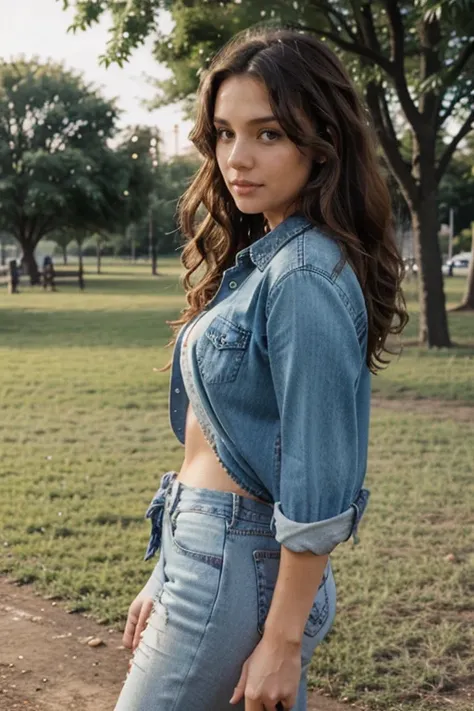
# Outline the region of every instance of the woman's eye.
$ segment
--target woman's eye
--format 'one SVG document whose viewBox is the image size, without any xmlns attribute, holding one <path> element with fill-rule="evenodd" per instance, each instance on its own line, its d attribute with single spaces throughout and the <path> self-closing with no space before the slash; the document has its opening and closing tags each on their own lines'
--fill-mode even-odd
<svg viewBox="0 0 474 711">
<path fill-rule="evenodd" d="M 223 135 L 226 134 L 232 133 L 229 130 L 225 129 L 216 129 L 216 134 L 218 139 L 228 140 L 227 139 L 230 137 L 228 136 Z"/>
<path fill-rule="evenodd" d="M 271 130 L 265 130 L 260 134 L 261 136 L 266 135 L 266 142 L 273 142 L 279 138 L 280 138 L 281 134 Z"/>
<path fill-rule="evenodd" d="M 281 138 L 281 134 L 275 131 L 271 130 L 264 130 L 259 134 L 258 138 L 264 137 L 264 142 L 267 143 L 274 142 L 280 138 Z M 216 128 L 216 136 L 218 140 L 228 141 L 232 139 L 233 135 L 232 131 L 224 128 Z"/>
</svg>

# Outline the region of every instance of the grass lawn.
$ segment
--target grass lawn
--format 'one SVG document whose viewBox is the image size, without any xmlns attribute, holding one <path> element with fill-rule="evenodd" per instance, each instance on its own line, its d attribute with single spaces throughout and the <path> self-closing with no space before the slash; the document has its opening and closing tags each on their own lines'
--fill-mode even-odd
<svg viewBox="0 0 474 711">
<path fill-rule="evenodd" d="M 167 407 L 169 375 L 156 372 L 172 354 L 164 348 L 170 333 L 164 321 L 175 317 L 184 300 L 178 283 L 179 266 L 176 260 L 160 260 L 160 279 L 149 277 L 147 267 L 104 263 L 101 277 L 87 272 L 85 293 L 67 285 L 55 294 L 25 287 L 18 296 L 0 292 L 0 357 L 2 362 L 0 428 L 0 572 L 34 585 L 46 595 L 66 599 L 69 609 L 85 612 L 109 624 L 123 624 L 128 606 L 154 564 L 141 562 L 150 531 L 143 514 L 163 472 L 180 466 L 183 450 L 169 429 Z M 474 314 L 449 314 L 452 339 L 459 345 L 455 350 L 427 352 L 409 344 L 384 374 L 374 378 L 374 394 L 385 399 L 406 399 L 406 408 L 373 408 L 367 483 L 373 494 L 361 531 L 361 546 L 341 545 L 333 555 L 339 594 L 339 613 L 329 639 L 315 652 L 310 683 L 338 697 L 359 703 L 361 708 L 396 711 L 473 708 L 462 688 L 474 688 L 474 470 L 474 442 L 472 420 L 457 418 L 457 406 L 474 406 Z M 413 287 L 407 287 L 412 318 L 403 340 L 411 342 L 416 334 L 417 309 Z M 455 305 L 463 293 L 464 279 L 446 279 L 448 304 Z M 445 417 L 435 417 L 428 408 L 417 410 L 419 399 L 445 401 Z"/>
</svg>

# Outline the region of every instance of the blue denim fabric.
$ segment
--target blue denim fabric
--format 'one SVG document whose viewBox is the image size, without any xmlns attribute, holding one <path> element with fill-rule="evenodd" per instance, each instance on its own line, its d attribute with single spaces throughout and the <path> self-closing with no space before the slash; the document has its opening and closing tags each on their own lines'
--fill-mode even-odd
<svg viewBox="0 0 474 711">
<path fill-rule="evenodd" d="M 174 472 L 167 472 L 162 478 L 159 488 L 153 498 L 146 512 L 146 518 L 151 519 L 151 533 L 150 538 L 144 559 L 146 561 L 153 557 L 160 548 L 161 544 L 164 509 L 168 489 L 171 487 L 176 476 Z"/>
<path fill-rule="evenodd" d="M 228 492 L 189 487 L 176 480 L 176 472 L 168 472 L 162 482 L 159 506 L 150 514 L 160 526 L 161 550 L 158 562 L 143 592 L 153 598 L 154 606 L 141 640 L 134 653 L 131 668 L 114 711 L 244 711 L 245 701 L 231 707 L 229 702 L 246 661 L 262 638 L 279 570 L 281 548 L 270 528 L 273 506 Z M 297 698 L 293 711 L 307 711 L 307 672 L 315 649 L 327 635 L 334 621 L 336 609 L 336 589 L 330 562 L 328 563 L 306 622 L 301 647 L 302 668 Z"/>
<path fill-rule="evenodd" d="M 367 312 L 361 285 L 336 240 L 311 225 L 303 216 L 295 214 L 236 255 L 235 265 L 225 271 L 217 293 L 196 321 L 203 318 L 197 339 L 191 338 L 188 355 L 194 390 L 212 428 L 212 446 L 226 471 L 244 490 L 274 505 L 273 524 L 277 541 L 294 551 L 311 550 L 316 554 L 328 553 L 340 542 L 355 534 L 370 492 L 362 488 L 367 464 L 371 377 L 366 361 L 367 339 Z M 179 332 L 174 352 L 170 388 L 170 422 L 176 437 L 184 444 L 185 420 L 189 402 L 180 365 L 181 344 L 186 327 Z"/>
</svg>

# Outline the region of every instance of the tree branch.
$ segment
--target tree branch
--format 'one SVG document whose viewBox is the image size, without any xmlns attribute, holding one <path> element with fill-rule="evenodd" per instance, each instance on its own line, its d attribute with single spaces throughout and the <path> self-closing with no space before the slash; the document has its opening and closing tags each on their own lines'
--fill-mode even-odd
<svg viewBox="0 0 474 711">
<path fill-rule="evenodd" d="M 442 103 L 448 89 L 455 85 L 456 81 L 460 76 L 469 61 L 474 54 L 474 41 L 465 46 L 458 58 L 447 71 L 439 90 L 438 102 L 436 107 L 437 115 L 441 111 Z M 446 119 L 452 112 L 460 96 L 452 100 L 448 108 L 442 116 L 438 116 L 437 123 L 438 128 L 443 124 Z"/>
<path fill-rule="evenodd" d="M 382 86 L 378 93 L 379 103 L 385 128 L 387 131 L 392 141 L 398 146 L 399 144 L 398 140 L 388 106 L 387 98 Z"/>
<path fill-rule="evenodd" d="M 436 171 L 436 180 L 438 184 L 440 181 L 456 149 L 461 141 L 470 131 L 474 126 L 474 109 L 473 109 L 463 124 L 456 136 L 454 137 L 441 156 Z"/>
<path fill-rule="evenodd" d="M 418 191 L 417 185 L 411 173 L 409 165 L 405 162 L 401 154 L 391 119 L 387 125 L 388 111 L 388 107 L 383 105 L 387 102 L 382 88 L 371 81 L 366 88 L 366 99 L 373 118 L 375 127 L 381 144 L 387 158 L 409 202 L 416 203 Z"/>
<path fill-rule="evenodd" d="M 36 227 L 37 221 L 37 217 L 33 217 L 29 222 L 28 228 L 26 231 L 27 233 L 26 237 L 27 237 L 26 241 L 29 243 L 33 243 L 32 239 Z M 26 222 L 28 223 L 28 219 Z"/>
<path fill-rule="evenodd" d="M 54 224 L 56 220 L 54 216 L 52 217 L 50 216 L 43 221 L 43 222 L 38 225 L 34 242 L 36 247 L 39 242 L 46 234 L 54 229 L 58 226 Z"/>
<path fill-rule="evenodd" d="M 301 25 L 297 25 L 297 29 L 306 30 L 322 37 L 329 39 L 342 49 L 356 54 L 371 60 L 373 62 L 385 70 L 387 74 L 392 75 L 392 66 L 390 61 L 385 57 L 376 53 L 369 48 L 356 42 L 351 42 L 343 40 L 337 35 L 330 32 L 324 31 L 319 29 Z"/>
<path fill-rule="evenodd" d="M 471 57 L 474 56 L 474 40 L 464 47 L 458 58 L 449 68 L 444 78 L 441 88 L 442 90 L 453 85 L 464 69 Z"/>
<path fill-rule="evenodd" d="M 362 23 L 363 33 L 365 36 L 368 46 L 374 51 L 382 55 L 382 52 L 378 37 L 376 32 L 370 2 L 367 1 L 362 3 L 360 13 L 360 22 Z M 353 8 L 356 3 L 352 3 Z"/>
<path fill-rule="evenodd" d="M 408 120 L 414 129 L 417 130 L 420 124 L 420 114 L 409 93 L 405 75 L 404 62 L 404 42 L 405 30 L 398 3 L 398 0 L 384 0 L 384 2 L 389 20 L 389 27 L 391 36 L 393 76 L 395 84 L 403 110 Z"/>
<path fill-rule="evenodd" d="M 332 7 L 329 3 L 317 1 L 317 5 L 318 9 L 325 10 L 328 14 L 332 14 L 339 22 L 345 31 L 348 36 L 351 40 L 355 41 L 357 40 L 357 36 L 353 31 L 349 24 L 348 25 L 347 19 L 342 13 Z"/>
<path fill-rule="evenodd" d="M 438 116 L 437 130 L 444 124 L 444 123 L 448 117 L 450 117 L 460 100 L 465 97 L 470 97 L 472 94 L 472 90 L 470 86 L 463 89 L 465 90 L 460 93 L 455 93 L 447 108 L 444 110 L 443 114 Z"/>
</svg>

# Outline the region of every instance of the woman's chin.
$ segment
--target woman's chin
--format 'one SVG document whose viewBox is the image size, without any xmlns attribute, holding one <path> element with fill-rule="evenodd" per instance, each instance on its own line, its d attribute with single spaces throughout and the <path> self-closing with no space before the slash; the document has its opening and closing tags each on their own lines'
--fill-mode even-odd
<svg viewBox="0 0 474 711">
<path fill-rule="evenodd" d="M 240 212 L 247 214 L 259 214 L 264 212 L 265 208 L 263 204 L 249 198 L 239 198 L 235 200 L 235 203 Z"/>
</svg>

